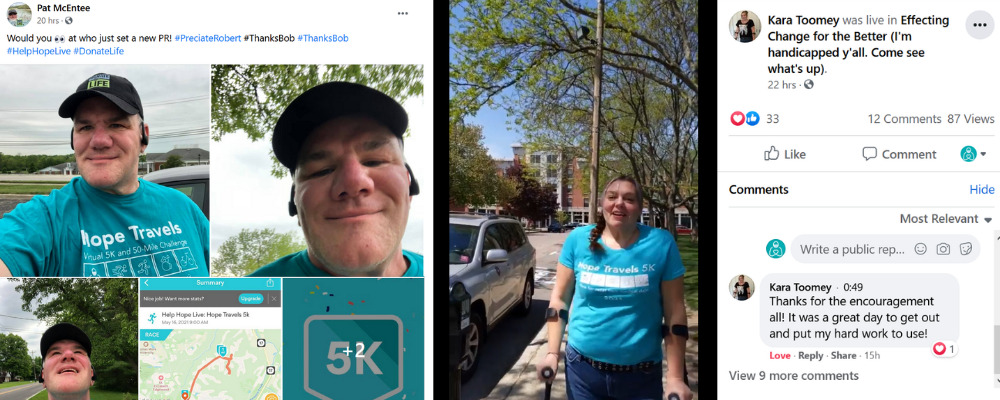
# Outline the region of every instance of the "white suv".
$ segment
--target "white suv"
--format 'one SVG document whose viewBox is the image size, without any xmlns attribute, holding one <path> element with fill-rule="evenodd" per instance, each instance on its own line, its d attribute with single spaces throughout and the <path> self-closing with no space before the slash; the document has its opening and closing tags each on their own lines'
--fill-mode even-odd
<svg viewBox="0 0 1000 400">
<path fill-rule="evenodd" d="M 466 337 L 466 349 L 461 361 L 463 383 L 471 378 L 479 363 L 480 346 L 485 343 L 486 333 L 510 311 L 519 316 L 527 315 L 530 310 L 534 288 L 535 250 L 529 242 L 520 223 L 516 220 L 502 217 L 471 214 L 452 213 L 450 217 L 449 237 L 450 291 L 458 284 L 463 285 L 471 298 L 469 327 Z"/>
</svg>

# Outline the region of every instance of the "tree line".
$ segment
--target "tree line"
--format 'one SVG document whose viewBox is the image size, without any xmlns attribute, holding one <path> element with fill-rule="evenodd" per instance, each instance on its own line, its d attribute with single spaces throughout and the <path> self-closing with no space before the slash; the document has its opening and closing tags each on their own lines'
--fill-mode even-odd
<svg viewBox="0 0 1000 400">
<path fill-rule="evenodd" d="M 32 380 L 40 369 L 41 363 L 40 357 L 36 357 L 34 360 L 30 357 L 26 341 L 18 335 L 13 333 L 7 334 L 0 334 L 0 382 L 2 382 L 6 376 L 10 375 L 11 379 L 21 378 L 21 380 Z"/>
<path fill-rule="evenodd" d="M 75 157 L 73 154 L 63 155 L 12 155 L 0 153 L 0 173 L 23 173 L 21 174 L 33 173 L 44 168 L 68 162 L 75 162 Z"/>
</svg>

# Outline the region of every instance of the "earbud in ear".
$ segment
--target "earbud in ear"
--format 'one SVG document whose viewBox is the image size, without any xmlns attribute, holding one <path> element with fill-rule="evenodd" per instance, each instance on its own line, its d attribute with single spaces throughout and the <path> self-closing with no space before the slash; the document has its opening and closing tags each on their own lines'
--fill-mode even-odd
<svg viewBox="0 0 1000 400">
<path fill-rule="evenodd" d="M 410 179 L 409 191 L 409 195 L 412 196 L 419 194 L 419 186 L 416 180 L 408 163 L 406 163 L 405 166 L 408 172 Z"/>
<path fill-rule="evenodd" d="M 291 188 L 291 190 L 290 199 L 288 203 L 288 207 L 289 215 L 292 216 L 296 216 L 297 214 L 297 209 L 294 202 L 294 198 L 295 188 L 294 183 Z"/>
</svg>

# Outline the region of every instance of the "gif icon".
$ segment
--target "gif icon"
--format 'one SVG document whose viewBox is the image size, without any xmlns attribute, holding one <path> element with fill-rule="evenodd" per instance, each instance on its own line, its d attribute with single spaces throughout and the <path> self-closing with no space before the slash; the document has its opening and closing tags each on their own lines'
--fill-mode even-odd
<svg viewBox="0 0 1000 400">
<path fill-rule="evenodd" d="M 266 347 L 266 340 L 262 338 L 256 339 L 257 347 Z"/>
<path fill-rule="evenodd" d="M 359 399 L 384 399 L 401 392 L 403 388 L 403 328 L 401 320 L 393 315 L 330 315 L 323 314 L 307 317 L 304 328 L 304 390 L 320 399 L 346 398 Z"/>
</svg>

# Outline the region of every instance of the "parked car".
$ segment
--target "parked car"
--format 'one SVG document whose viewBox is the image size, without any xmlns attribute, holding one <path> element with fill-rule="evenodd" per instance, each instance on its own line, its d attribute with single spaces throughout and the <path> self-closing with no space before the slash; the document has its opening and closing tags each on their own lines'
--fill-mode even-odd
<svg viewBox="0 0 1000 400">
<path fill-rule="evenodd" d="M 179 167 L 164 169 L 147 174 L 142 179 L 176 189 L 189 197 L 200 208 L 207 218 L 209 218 L 209 165 L 199 165 L 193 166 Z"/>
<path fill-rule="evenodd" d="M 571 222 L 564 225 L 563 228 L 567 230 L 571 230 L 576 228 L 579 227 L 584 226 L 584 224 L 579 222 Z"/>
<path fill-rule="evenodd" d="M 558 222 L 552 222 L 548 227 L 548 232 L 559 232 L 559 233 L 563 232 L 563 228 L 561 224 Z"/>
<path fill-rule="evenodd" d="M 677 234 L 682 235 L 690 235 L 692 231 L 692 228 L 681 225 L 676 225 L 676 228 Z"/>
<path fill-rule="evenodd" d="M 460 283 L 471 297 L 468 331 L 466 335 L 465 354 L 461 356 L 462 380 L 467 381 L 474 373 L 480 363 L 479 354 L 486 341 L 488 332 L 508 314 L 524 316 L 530 312 L 534 287 L 536 251 L 530 243 L 520 223 L 514 219 L 491 216 L 464 214 L 451 214 L 449 230 L 450 251 L 448 255 L 450 280 L 449 291 Z"/>
</svg>

